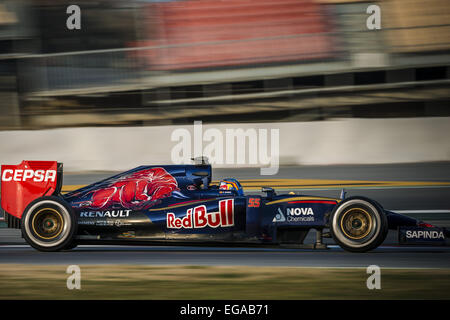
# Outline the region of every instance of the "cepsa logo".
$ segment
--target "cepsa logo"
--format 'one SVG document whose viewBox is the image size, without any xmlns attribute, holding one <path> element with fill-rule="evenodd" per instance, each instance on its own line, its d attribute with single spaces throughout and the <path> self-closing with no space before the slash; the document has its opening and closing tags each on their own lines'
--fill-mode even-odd
<svg viewBox="0 0 450 320">
<path fill-rule="evenodd" d="M 190 229 L 210 227 L 214 228 L 221 227 L 227 227 L 234 226 L 234 199 L 228 199 L 219 201 L 219 212 L 207 212 L 206 206 L 203 205 L 188 209 L 186 215 L 182 218 L 176 218 L 175 213 L 167 213 L 167 228 L 174 229 Z"/>
<path fill-rule="evenodd" d="M 11 181 L 15 181 L 19 182 L 24 181 L 44 182 L 51 181 L 55 181 L 56 177 L 56 170 L 47 170 L 15 169 L 16 170 L 10 169 L 5 169 L 2 173 L 2 181 L 6 182 Z"/>
</svg>

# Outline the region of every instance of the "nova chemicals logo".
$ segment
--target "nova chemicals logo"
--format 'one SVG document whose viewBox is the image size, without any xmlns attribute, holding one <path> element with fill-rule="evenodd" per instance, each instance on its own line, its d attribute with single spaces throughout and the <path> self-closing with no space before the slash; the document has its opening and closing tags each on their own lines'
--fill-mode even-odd
<svg viewBox="0 0 450 320">
<path fill-rule="evenodd" d="M 276 215 L 273 219 L 272 222 L 285 222 L 286 220 L 286 219 L 283 213 L 279 207 L 278 210 L 278 211 Z"/>
<path fill-rule="evenodd" d="M 287 208 L 287 221 L 290 222 L 313 222 L 314 220 L 314 213 L 312 209 L 313 208 Z"/>
</svg>

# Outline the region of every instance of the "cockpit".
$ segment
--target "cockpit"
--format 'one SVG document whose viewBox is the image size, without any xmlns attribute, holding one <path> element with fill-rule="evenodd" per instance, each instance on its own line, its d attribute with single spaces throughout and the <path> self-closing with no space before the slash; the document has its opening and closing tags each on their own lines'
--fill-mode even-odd
<svg viewBox="0 0 450 320">
<path fill-rule="evenodd" d="M 226 178 L 228 179 L 221 180 L 219 184 L 219 190 L 235 191 L 238 196 L 244 196 L 243 188 L 242 187 L 238 180 L 233 178 Z"/>
</svg>

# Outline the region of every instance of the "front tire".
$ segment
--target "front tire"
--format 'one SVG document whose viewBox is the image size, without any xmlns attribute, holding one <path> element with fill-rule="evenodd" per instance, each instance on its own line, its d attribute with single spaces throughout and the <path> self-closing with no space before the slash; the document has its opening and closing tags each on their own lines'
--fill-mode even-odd
<svg viewBox="0 0 450 320">
<path fill-rule="evenodd" d="M 332 237 L 339 246 L 348 251 L 353 252 L 365 252 L 374 249 L 383 243 L 387 235 L 388 229 L 388 224 L 386 216 L 383 209 L 375 202 L 369 199 L 362 197 L 352 197 L 344 200 L 334 209 L 330 217 L 330 229 Z"/>
<path fill-rule="evenodd" d="M 76 219 L 70 207 L 65 201 L 58 197 L 54 196 L 48 196 L 36 199 L 29 204 L 23 213 L 21 227 L 23 236 L 29 245 L 38 250 L 43 251 L 58 251 L 70 246 L 73 242 L 77 227 Z"/>
</svg>

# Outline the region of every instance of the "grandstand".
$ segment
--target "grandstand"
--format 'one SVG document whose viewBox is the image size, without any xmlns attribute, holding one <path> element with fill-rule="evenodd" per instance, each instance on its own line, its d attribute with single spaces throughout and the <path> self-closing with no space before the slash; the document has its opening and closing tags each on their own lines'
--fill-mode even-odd
<svg viewBox="0 0 450 320">
<path fill-rule="evenodd" d="M 81 32 L 65 30 L 66 8 L 70 1 L 8 1 L 0 9 L 0 40 L 4 51 L 0 53 L 0 95 L 6 103 L 1 107 L 0 128 L 11 129 L 90 125 L 129 125 L 181 123 L 200 117 L 214 121 L 262 121 L 275 118 L 282 120 L 314 120 L 340 116 L 448 116 L 450 61 L 450 2 L 443 0 L 397 0 L 374 2 L 347 0 L 211 0 L 80 2 L 83 18 Z M 382 30 L 366 29 L 367 7 L 371 4 L 379 4 L 382 10 Z"/>
</svg>

